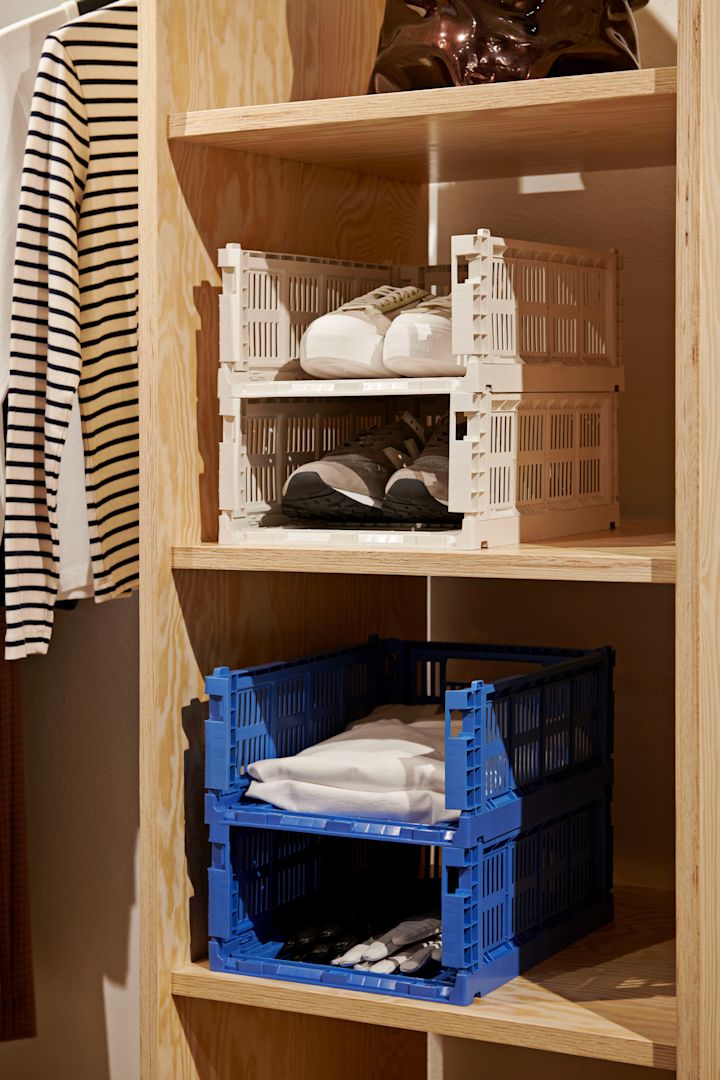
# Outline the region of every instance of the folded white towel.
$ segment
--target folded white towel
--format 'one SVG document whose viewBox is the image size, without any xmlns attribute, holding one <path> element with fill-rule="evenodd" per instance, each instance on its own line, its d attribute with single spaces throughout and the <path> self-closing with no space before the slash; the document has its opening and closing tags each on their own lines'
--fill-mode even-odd
<svg viewBox="0 0 720 1080">
<path fill-rule="evenodd" d="M 273 805 L 291 812 L 358 818 L 365 820 L 407 821 L 430 825 L 457 820 L 460 811 L 445 809 L 444 793 L 427 790 L 373 791 L 353 790 L 287 779 L 267 782 L 252 781 L 247 791 L 247 796 Z"/>
</svg>

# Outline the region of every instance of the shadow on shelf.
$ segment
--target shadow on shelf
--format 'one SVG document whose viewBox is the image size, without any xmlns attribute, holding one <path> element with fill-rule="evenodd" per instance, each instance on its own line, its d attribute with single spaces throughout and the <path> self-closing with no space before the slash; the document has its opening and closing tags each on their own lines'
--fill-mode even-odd
<svg viewBox="0 0 720 1080">
<path fill-rule="evenodd" d="M 604 1005 L 611 1007 L 615 1002 L 646 998 L 675 997 L 674 894 L 647 889 L 619 889 L 616 904 L 616 921 L 525 974 L 527 980 L 573 1002 L 595 1003 L 601 1013 Z M 633 975 L 627 972 L 632 957 Z"/>
</svg>

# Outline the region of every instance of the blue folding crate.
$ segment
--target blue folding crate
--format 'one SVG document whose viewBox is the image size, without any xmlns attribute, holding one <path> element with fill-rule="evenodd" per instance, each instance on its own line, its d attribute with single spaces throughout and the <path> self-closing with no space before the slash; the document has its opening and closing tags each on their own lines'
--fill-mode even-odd
<svg viewBox="0 0 720 1080">
<path fill-rule="evenodd" d="M 410 846 L 400 851 L 382 842 L 340 838 L 321 834 L 238 828 L 218 822 L 210 827 L 213 855 L 210 873 L 210 965 L 212 970 L 463 1005 L 489 992 L 612 918 L 612 854 L 609 786 L 577 803 L 578 792 L 566 785 L 563 812 L 545 821 L 467 848 L 426 849 Z M 369 888 L 380 896 L 401 897 L 410 905 L 417 889 L 417 910 L 427 910 L 427 886 L 433 888 L 442 919 L 442 968 L 430 977 L 389 975 L 279 957 L 298 904 L 309 901 L 314 909 L 343 911 Z"/>
<path fill-rule="evenodd" d="M 614 655 L 610 649 L 589 650 L 455 644 L 372 639 L 367 645 L 302 660 L 237 671 L 219 667 L 205 682 L 211 708 L 206 727 L 206 812 L 209 825 L 224 822 L 246 827 L 364 837 L 464 849 L 558 812 L 563 785 L 571 779 L 579 790 L 592 781 L 587 773 L 608 769 L 612 745 Z M 446 720 L 446 806 L 461 811 L 457 824 L 428 825 L 293 813 L 246 799 L 248 765 L 261 759 L 291 755 L 340 732 L 381 704 L 444 704 Z M 478 680 L 462 673 L 478 666 L 482 669 L 512 668 L 513 675 Z"/>
</svg>

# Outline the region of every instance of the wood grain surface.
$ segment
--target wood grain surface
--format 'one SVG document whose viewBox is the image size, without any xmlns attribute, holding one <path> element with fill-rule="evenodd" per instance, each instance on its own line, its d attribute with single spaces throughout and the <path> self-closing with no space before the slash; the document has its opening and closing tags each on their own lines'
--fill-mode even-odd
<svg viewBox="0 0 720 1080">
<path fill-rule="evenodd" d="M 218 1045 L 213 1075 L 247 1076 L 239 1038 L 215 1041 L 215 1023 L 207 1008 L 181 1022 L 170 995 L 170 970 L 206 948 L 205 886 L 208 851 L 202 819 L 202 678 L 218 663 L 251 663 L 355 642 L 376 631 L 423 636 L 425 587 L 423 580 L 286 579 L 261 575 L 184 575 L 176 584 L 171 565 L 171 545 L 212 538 L 217 514 L 215 373 L 217 368 L 216 257 L 217 247 L 233 241 L 300 253 L 423 263 L 427 236 L 426 197 L 421 187 L 331 170 L 190 147 L 170 151 L 165 137 L 168 112 L 216 105 L 267 102 L 298 94 L 361 93 L 376 43 L 383 2 L 254 0 L 240 5 L 220 0 L 146 0 L 141 9 L 141 230 L 142 562 L 141 619 L 142 929 L 142 1048 L 144 1080 L 192 1080 L 209 1072 L 193 1057 L 191 1046 Z M 278 1038 L 268 1046 L 268 1058 L 283 1051 Z M 322 14 L 324 27 L 318 40 L 315 22 Z"/>
<path fill-rule="evenodd" d="M 674 1071 L 656 1070 L 648 1074 L 647 1067 L 572 1057 L 544 1051 L 479 1043 L 468 1040 L 428 1034 L 427 1080 L 477 1080 L 484 1076 L 491 1076 L 493 1080 L 516 1080 L 520 1077 L 533 1077 L 533 1080 L 649 1080 L 674 1080 Z"/>
<path fill-rule="evenodd" d="M 356 1021 L 468 1039 L 673 1070 L 675 1063 L 674 919 L 672 894 L 645 889 L 631 889 L 618 891 L 616 920 L 612 925 L 592 935 L 466 1008 L 276 981 L 213 973 L 204 964 L 186 965 L 173 972 L 172 991 L 178 997 L 190 997 Z"/>
<path fill-rule="evenodd" d="M 142 593 L 141 597 L 143 1078 L 151 1080 L 323 1074 L 322 1031 L 292 1015 L 304 1009 L 329 1023 L 360 1020 L 365 1033 L 327 1034 L 332 1046 L 348 1046 L 349 1076 L 393 1074 L 403 1056 L 418 1066 L 419 1031 L 669 1070 L 675 1066 L 675 1003 L 672 983 L 672 915 L 666 902 L 632 900 L 616 927 L 567 953 L 466 1011 L 215 975 L 189 962 L 204 948 L 204 835 L 200 821 L 202 677 L 216 663 L 250 663 L 360 640 L 370 631 L 424 636 L 426 572 L 449 578 L 458 571 L 385 553 L 253 549 L 239 553 L 202 544 L 215 538 L 217 424 L 215 414 L 217 247 L 232 241 L 304 254 L 422 263 L 426 256 L 426 190 L 417 180 L 583 169 L 673 162 L 674 73 L 662 70 L 529 85 L 450 94 L 251 110 L 292 100 L 331 98 L 363 93 L 384 5 L 382 0 L 204 0 L 144 0 L 141 13 Z M 679 1080 L 716 1080 L 720 1074 L 720 855 L 719 601 L 720 469 L 717 274 L 720 223 L 717 43 L 720 39 L 720 6 L 713 0 L 681 0 L 678 159 L 677 511 L 677 830 L 679 1030 Z M 671 536 L 647 532 L 609 548 L 595 540 L 543 548 L 521 566 L 517 553 L 481 553 L 499 559 L 492 576 L 579 581 L 574 586 L 525 581 L 432 582 L 433 633 L 454 629 L 476 638 L 484 625 L 520 638 L 584 641 L 601 630 L 619 649 L 616 819 L 618 876 L 624 881 L 672 882 L 672 598 L 670 591 L 596 582 L 672 582 L 676 571 Z M 367 1025 L 398 1028 L 386 1045 Z M 186 114 L 226 108 L 226 116 L 190 120 Z M 171 994 L 208 1001 L 175 1006 Z M 255 1021 L 273 1010 L 264 1030 Z M 166 142 L 169 113 L 175 140 Z"/>
<path fill-rule="evenodd" d="M 677 512 L 678 516 L 677 653 L 677 784 L 678 977 L 680 1029 L 678 1080 L 716 1080 L 720 1075 L 720 757 L 720 492 L 717 481 L 720 473 L 720 314 L 717 279 L 720 262 L 720 138 L 718 48 L 720 41 L 720 6 L 713 0 L 681 0 L 679 11 L 679 50 L 681 57 L 678 106 L 680 117 L 678 149 L 677 338 Z"/>
<path fill-rule="evenodd" d="M 482 86 L 248 107 L 239 100 L 231 106 L 170 116 L 168 131 L 171 139 L 225 147 L 259 154 L 361 171 L 411 181 L 451 181 L 513 175 L 643 167 L 674 163 L 676 69 L 647 70 Z"/>
<path fill-rule="evenodd" d="M 319 574 L 344 573 L 350 557 L 355 574 L 375 574 L 447 577 L 672 584 L 675 579 L 674 533 L 668 525 L 627 524 L 618 530 L 550 541 L 477 551 L 434 552 L 364 547 L 336 548 L 329 546 L 304 546 L 297 540 L 238 547 L 214 544 L 176 546 L 173 551 L 173 566 L 178 569 L 259 571 L 273 569 L 290 573 L 309 571 Z"/>
<path fill-rule="evenodd" d="M 674 730 L 674 590 L 650 588 L 644 585 L 502 581 L 431 580 L 431 635 L 434 640 L 487 641 L 506 644 L 591 648 L 610 645 L 616 650 L 613 803 L 615 881 L 624 884 L 673 888 L 675 883 Z"/>
<path fill-rule="evenodd" d="M 426 1069 L 426 1037 L 421 1033 L 306 1015 L 196 999 L 178 998 L 176 1004 L 199 1080 L 238 1080 L 241 1076 L 259 1080 L 357 1080 L 423 1080 Z"/>
</svg>

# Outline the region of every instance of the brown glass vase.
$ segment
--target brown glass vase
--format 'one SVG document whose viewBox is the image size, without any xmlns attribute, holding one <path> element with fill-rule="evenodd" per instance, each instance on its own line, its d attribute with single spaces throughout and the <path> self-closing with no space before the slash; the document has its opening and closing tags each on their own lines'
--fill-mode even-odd
<svg viewBox="0 0 720 1080">
<path fill-rule="evenodd" d="M 633 69 L 640 66 L 634 10 L 644 6 L 647 0 L 434 0 L 387 0 L 377 57 L 369 88 L 374 93 L 469 85 Z"/>
</svg>

